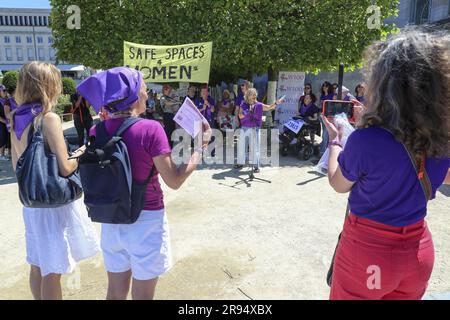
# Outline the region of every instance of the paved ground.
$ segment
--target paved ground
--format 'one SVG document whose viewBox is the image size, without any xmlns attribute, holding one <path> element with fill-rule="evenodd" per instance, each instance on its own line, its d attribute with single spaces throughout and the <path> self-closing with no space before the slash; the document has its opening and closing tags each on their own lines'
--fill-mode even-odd
<svg viewBox="0 0 450 320">
<path fill-rule="evenodd" d="M 264 167 L 258 177 L 269 179 L 272 183 L 253 182 L 247 185 L 235 183 L 246 177 L 245 171 L 237 172 L 230 168 L 217 167 L 211 168 L 203 167 L 195 173 L 179 191 L 165 190 L 165 201 L 171 228 L 172 246 L 175 264 L 173 269 L 161 279 L 157 289 L 156 299 L 274 299 L 327 299 L 329 290 L 325 283 L 325 277 L 342 223 L 347 196 L 337 194 L 329 187 L 326 178 L 313 174 L 311 162 L 300 162 L 293 158 L 283 158 L 278 168 Z M 25 246 L 21 207 L 17 194 L 17 185 L 10 166 L 2 162 L 0 166 L 0 195 L 2 226 L 0 230 L 0 299 L 32 299 L 28 286 L 28 267 L 25 262 Z M 440 293 L 450 292 L 450 200 L 450 188 L 446 187 L 438 192 L 436 200 L 431 202 L 429 208 L 429 224 L 434 236 L 436 251 L 436 263 L 427 294 L 432 298 L 450 298 Z M 63 277 L 64 299 L 104 299 L 106 292 L 106 276 L 100 256 L 82 263 L 76 273 Z"/>
</svg>

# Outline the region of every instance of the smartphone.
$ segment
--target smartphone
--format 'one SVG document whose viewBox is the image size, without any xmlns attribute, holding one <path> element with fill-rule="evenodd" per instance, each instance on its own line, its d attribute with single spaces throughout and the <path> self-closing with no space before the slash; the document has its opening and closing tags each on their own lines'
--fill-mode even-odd
<svg viewBox="0 0 450 320">
<path fill-rule="evenodd" d="M 354 123 L 354 103 L 350 101 L 330 100 L 325 100 L 324 102 L 323 100 L 322 110 L 322 114 L 326 117 L 330 119 L 334 118 L 334 116 L 338 114 L 345 113 L 350 123 Z"/>
</svg>

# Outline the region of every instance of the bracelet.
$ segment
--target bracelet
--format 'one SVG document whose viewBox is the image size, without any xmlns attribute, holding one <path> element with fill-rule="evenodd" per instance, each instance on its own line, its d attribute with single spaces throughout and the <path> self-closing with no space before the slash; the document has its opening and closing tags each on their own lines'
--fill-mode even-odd
<svg viewBox="0 0 450 320">
<path fill-rule="evenodd" d="M 328 145 L 329 147 L 335 145 L 333 146 L 338 146 L 342 148 L 343 148 L 343 147 L 342 143 L 338 140 L 334 140 L 330 142 L 329 143 Z"/>
</svg>

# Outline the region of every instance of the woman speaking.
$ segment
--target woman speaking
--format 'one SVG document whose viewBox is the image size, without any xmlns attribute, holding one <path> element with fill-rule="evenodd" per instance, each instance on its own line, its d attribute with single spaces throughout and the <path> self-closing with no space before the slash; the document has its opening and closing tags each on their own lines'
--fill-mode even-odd
<svg viewBox="0 0 450 320">
<path fill-rule="evenodd" d="M 245 156 L 248 145 L 248 138 L 252 145 L 251 150 L 253 151 L 250 159 L 254 167 L 254 172 L 259 173 L 260 157 L 260 130 L 262 123 L 262 119 L 263 111 L 269 111 L 275 109 L 277 105 L 281 104 L 284 101 L 280 100 L 271 105 L 267 105 L 257 101 L 257 93 L 256 89 L 252 88 L 247 90 L 244 96 L 244 101 L 239 108 L 238 115 L 241 125 L 241 131 L 239 136 L 238 149 L 238 162 L 235 166 L 236 170 L 242 168 L 245 162 Z"/>
</svg>

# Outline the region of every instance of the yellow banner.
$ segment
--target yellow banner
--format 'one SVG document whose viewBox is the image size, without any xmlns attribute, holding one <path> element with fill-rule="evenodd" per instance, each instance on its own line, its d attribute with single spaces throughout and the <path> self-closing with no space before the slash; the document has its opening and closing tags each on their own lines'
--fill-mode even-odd
<svg viewBox="0 0 450 320">
<path fill-rule="evenodd" d="M 212 42 L 199 43 L 170 46 L 146 45 L 133 43 L 124 41 L 124 65 L 141 71 L 146 82 L 155 82 L 159 83 L 174 82 L 188 82 L 209 83 L 210 66 L 212 54 Z"/>
</svg>

